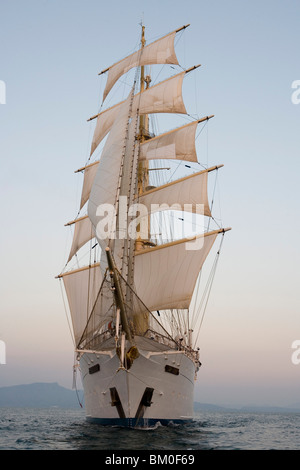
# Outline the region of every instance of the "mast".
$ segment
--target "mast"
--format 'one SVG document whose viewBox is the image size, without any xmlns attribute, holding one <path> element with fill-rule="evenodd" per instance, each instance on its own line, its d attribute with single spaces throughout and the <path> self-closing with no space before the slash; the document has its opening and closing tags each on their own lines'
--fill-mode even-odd
<svg viewBox="0 0 300 470">
<path fill-rule="evenodd" d="M 113 290 L 115 298 L 117 308 L 120 309 L 120 313 L 121 323 L 124 331 L 126 335 L 126 340 L 127 338 L 132 345 L 132 337 L 130 329 L 127 318 L 124 300 L 122 290 L 119 281 L 119 277 L 115 268 L 114 262 L 110 250 L 108 246 L 106 249 L 106 253 L 108 264 L 110 276 L 113 281 L 114 286 Z"/>
<path fill-rule="evenodd" d="M 144 83 L 144 65 L 142 65 L 140 69 L 140 92 L 143 92 L 145 88 Z M 145 122 L 143 114 L 140 117 L 140 138 L 142 142 L 144 139 L 143 131 Z M 142 55 L 144 47 L 145 47 L 145 27 L 146 26 L 142 25 L 141 48 L 141 55 Z"/>
<path fill-rule="evenodd" d="M 149 165 L 148 161 L 139 161 L 138 166 L 138 183 L 137 187 L 138 195 L 142 194 L 147 186 L 149 186 Z M 149 135 L 149 131 L 148 127 L 149 123 L 148 116 L 147 114 L 143 115 L 140 115 L 139 130 L 139 139 L 140 143 L 143 143 Z M 145 81 L 146 83 L 146 89 L 148 89 L 151 80 L 149 75 L 145 79 L 145 67 L 143 64 L 140 68 L 140 92 L 142 93 L 145 89 Z M 146 43 L 145 36 L 145 27 L 146 26 L 142 25 L 141 44 L 141 56 Z M 143 241 L 139 235 L 136 241 L 136 250 L 141 249 L 143 245 Z M 150 232 L 150 216 L 148 219 L 148 239 Z M 138 232 L 140 229 L 140 223 L 137 228 Z"/>
<path fill-rule="evenodd" d="M 149 164 L 146 160 L 138 162 L 137 181 L 137 194 L 138 196 L 143 193 L 143 192 L 148 185 L 149 177 Z M 146 140 L 146 136 L 149 133 L 148 128 L 148 115 L 140 114 L 139 131 L 139 140 L 140 144 Z M 147 312 L 141 320 L 140 315 L 133 315 L 133 323 L 137 326 L 139 325 L 142 331 L 146 332 L 149 326 L 149 315 Z M 150 77 L 145 78 L 145 68 L 143 64 L 140 69 L 140 94 L 145 90 L 145 80 L 146 82 L 146 88 L 148 88 L 150 81 Z M 135 242 L 135 250 L 138 251 L 142 249 L 144 241 L 141 239 L 141 235 L 139 234 Z M 146 42 L 145 37 L 145 27 L 146 26 L 142 25 L 141 44 L 141 55 L 143 54 L 143 50 Z M 148 216 L 148 240 L 150 237 L 150 216 Z M 139 223 L 137 227 L 137 232 L 140 232 L 141 227 Z"/>
<path fill-rule="evenodd" d="M 149 176 L 148 169 L 148 162 L 140 162 L 138 170 L 138 194 L 141 194 L 148 185 Z M 140 120 L 139 137 L 140 143 L 145 141 L 149 131 L 148 128 L 148 115 L 140 115 Z M 140 81 L 140 92 L 142 93 L 145 89 L 145 81 L 146 83 L 146 89 L 149 87 L 150 77 L 145 78 L 145 66 L 143 65 L 141 66 Z M 145 27 L 143 24 L 142 28 L 141 45 L 141 50 L 142 48 L 141 54 L 143 53 L 143 49 L 145 46 L 146 41 L 145 38 Z"/>
</svg>

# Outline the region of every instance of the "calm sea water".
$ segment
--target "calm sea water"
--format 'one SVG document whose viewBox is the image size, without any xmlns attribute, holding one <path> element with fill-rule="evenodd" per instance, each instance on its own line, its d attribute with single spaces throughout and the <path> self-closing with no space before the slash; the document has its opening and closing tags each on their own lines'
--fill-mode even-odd
<svg viewBox="0 0 300 470">
<path fill-rule="evenodd" d="M 104 427 L 86 422 L 83 410 L 63 410 L 55 408 L 47 409 L 19 409 L 0 408 L 0 450 L 7 450 L 142 450 L 165 451 L 180 450 L 185 451 L 208 450 L 300 450 L 300 414 L 288 414 L 225 412 L 205 412 L 197 415 L 193 423 L 186 425 L 171 425 L 167 427 L 159 425 L 150 429 L 127 429 L 115 427 Z"/>
</svg>

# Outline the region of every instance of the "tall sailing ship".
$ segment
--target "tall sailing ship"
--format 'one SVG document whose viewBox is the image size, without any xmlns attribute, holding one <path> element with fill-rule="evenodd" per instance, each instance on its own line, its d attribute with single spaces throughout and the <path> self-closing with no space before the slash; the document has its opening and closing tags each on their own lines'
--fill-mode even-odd
<svg viewBox="0 0 300 470">
<path fill-rule="evenodd" d="M 198 66 L 173 74 L 179 64 L 175 53 L 174 42 L 179 32 L 185 29 L 186 25 L 147 45 L 143 25 L 139 50 L 112 65 L 99 74 L 108 73 L 100 112 L 88 120 L 96 121 L 89 159 L 84 167 L 79 169 L 84 175 L 80 208 L 76 219 L 66 224 L 74 228 L 73 241 L 67 263 L 58 278 L 63 281 L 69 305 L 75 347 L 76 365 L 80 371 L 83 385 L 87 420 L 104 424 L 118 424 L 126 426 L 150 426 L 155 423 L 184 422 L 193 420 L 193 401 L 194 385 L 200 365 L 197 329 L 199 325 L 199 275 L 216 238 L 228 230 L 218 226 L 213 230 L 208 229 L 213 218 L 208 198 L 208 175 L 216 172 L 220 166 L 207 167 L 177 179 L 170 178 L 170 166 L 190 168 L 199 165 L 195 144 L 196 130 L 200 124 L 205 125 L 212 116 L 194 120 L 188 115 L 182 96 L 182 84 L 185 76 Z M 163 113 L 170 113 L 190 117 L 189 123 L 157 135 L 150 128 L 151 118 Z M 124 100 L 110 107 L 105 107 L 105 102 L 112 89 L 122 76 L 132 73 L 133 83 Z M 152 79 L 148 70 L 157 64 L 171 64 L 173 76 L 151 86 Z M 182 224 L 192 222 L 199 230 L 182 234 Z M 80 266 L 79 255 L 83 249 L 87 252 L 86 266 Z M 101 142 L 103 152 L 98 157 Z"/>
</svg>

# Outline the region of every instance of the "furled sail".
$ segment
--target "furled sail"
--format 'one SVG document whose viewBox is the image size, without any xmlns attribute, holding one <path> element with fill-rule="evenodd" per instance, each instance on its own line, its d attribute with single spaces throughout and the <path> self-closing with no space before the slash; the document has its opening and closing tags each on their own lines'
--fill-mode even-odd
<svg viewBox="0 0 300 470">
<path fill-rule="evenodd" d="M 182 96 L 182 84 L 184 76 L 186 72 L 182 72 L 142 92 L 138 93 L 134 96 L 132 107 L 132 112 L 133 116 L 137 111 L 140 115 L 144 114 L 159 113 L 177 113 L 186 114 L 186 111 Z M 100 113 L 97 117 L 97 121 L 92 142 L 91 151 L 91 156 L 105 136 L 108 134 L 119 113 L 124 101 Z"/>
<path fill-rule="evenodd" d="M 177 309 L 184 309 L 189 307 L 195 285 L 199 272 L 220 230 L 200 235 L 189 241 L 188 239 L 180 240 L 155 247 L 135 252 L 135 284 L 137 295 L 150 310 L 179 308 Z M 191 243 L 190 247 L 195 249 L 187 249 L 187 242 Z"/>
<path fill-rule="evenodd" d="M 100 73 L 105 73 L 108 69 L 108 74 L 106 86 L 103 95 L 103 102 L 113 86 L 120 77 L 134 67 L 155 64 L 179 64 L 174 49 L 174 42 L 176 31 L 175 31 L 157 40 L 118 62 Z"/>
</svg>

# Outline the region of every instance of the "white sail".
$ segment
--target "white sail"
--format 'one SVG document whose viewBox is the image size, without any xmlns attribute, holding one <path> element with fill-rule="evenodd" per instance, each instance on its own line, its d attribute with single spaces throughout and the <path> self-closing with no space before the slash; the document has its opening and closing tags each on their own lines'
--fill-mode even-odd
<svg viewBox="0 0 300 470">
<path fill-rule="evenodd" d="M 179 210 L 191 212 L 207 216 L 211 216 L 211 212 L 209 206 L 207 190 L 207 180 L 208 170 L 202 171 L 150 190 L 140 195 L 138 200 L 140 204 L 144 204 L 149 212 L 153 213 L 161 210 L 165 210 L 173 205 L 175 210 Z M 176 204 L 178 209 L 175 209 Z"/>
<path fill-rule="evenodd" d="M 82 209 L 85 204 L 88 200 L 90 195 L 90 191 L 96 174 L 99 161 L 96 161 L 77 171 L 84 171 L 84 178 L 82 190 L 80 206 L 80 210 Z"/>
<path fill-rule="evenodd" d="M 90 195 L 88 206 L 88 215 L 96 231 L 96 236 L 102 248 L 106 246 L 107 239 L 111 237 L 115 227 L 112 225 L 107 228 L 107 237 L 99 238 L 98 227 L 99 217 L 105 215 L 98 211 L 102 209 L 116 207 L 119 184 L 122 159 L 124 155 L 124 147 L 127 136 L 131 102 L 131 95 L 127 99 L 120 107 L 119 112 L 112 129 L 105 144 L 98 166 L 92 189 Z"/>
<path fill-rule="evenodd" d="M 184 71 L 152 87 L 147 89 L 143 92 L 136 95 L 134 100 L 133 113 L 137 110 L 140 114 L 163 113 L 177 113 L 186 114 L 186 109 L 183 101 L 182 92 L 182 83 L 186 72 Z"/>
<path fill-rule="evenodd" d="M 120 185 L 116 210 L 116 228 L 115 237 L 113 245 L 114 253 L 114 260 L 117 267 L 127 281 L 130 269 L 129 266 L 131 255 L 134 251 L 135 240 L 128 237 L 128 225 L 130 218 L 130 206 L 134 203 L 137 187 L 136 181 L 137 177 L 138 147 L 136 137 L 138 126 L 138 115 L 130 119 L 126 141 L 124 144 L 124 159 L 122 165 L 122 176 L 120 179 Z"/>
<path fill-rule="evenodd" d="M 73 238 L 73 240 L 69 256 L 68 263 L 78 250 L 86 243 L 94 237 L 94 233 L 93 228 L 88 216 L 84 216 L 66 224 L 66 225 L 70 225 L 75 224 L 75 228 Z"/>
<path fill-rule="evenodd" d="M 90 267 L 83 268 L 65 273 L 57 277 L 62 277 L 68 300 L 74 334 L 75 341 L 77 345 L 86 327 L 86 325 L 100 289 L 102 281 L 102 277 L 98 262 Z"/>
<path fill-rule="evenodd" d="M 132 107 L 132 114 L 138 112 L 141 116 L 142 114 L 161 113 L 179 113 L 186 114 L 186 110 L 184 104 L 182 96 L 182 84 L 184 76 L 186 72 L 182 72 L 174 76 L 134 96 Z M 120 112 L 120 108 L 124 102 L 122 102 L 100 113 L 97 117 L 97 121 L 92 142 L 91 151 L 91 156 L 105 136 L 107 135 Z"/>
<path fill-rule="evenodd" d="M 196 281 L 200 270 L 219 232 L 217 231 L 201 235 L 190 241 L 186 239 L 135 252 L 135 285 L 137 294 L 149 310 L 166 309 L 170 309 L 174 308 L 183 309 L 188 308 L 192 297 Z M 199 249 L 188 250 L 186 242 L 193 243 L 200 242 Z"/>
<path fill-rule="evenodd" d="M 198 123 L 198 121 L 196 121 L 148 140 L 141 144 L 140 145 L 139 160 L 166 159 L 177 159 L 179 160 L 197 162 L 197 158 L 195 146 L 195 134 Z M 80 210 L 88 200 L 93 183 L 96 174 L 99 161 L 96 161 L 76 171 L 84 171 L 84 178 L 82 190 Z"/>
<path fill-rule="evenodd" d="M 178 64 L 178 63 L 174 48 L 174 40 L 176 32 L 174 32 L 148 45 L 111 66 L 108 70 L 108 74 L 106 86 L 103 95 L 103 102 L 113 86 L 120 77 L 134 67 L 153 64 Z"/>
<path fill-rule="evenodd" d="M 196 121 L 179 128 L 160 135 L 148 140 L 141 144 L 140 149 L 140 160 L 165 159 L 176 159 L 197 162 L 197 156 L 195 146 L 195 135 L 198 121 Z"/>
<path fill-rule="evenodd" d="M 102 112 L 98 115 L 91 146 L 91 150 L 90 154 L 91 156 L 100 143 L 110 130 L 118 115 L 121 107 L 124 102 L 115 105 Z"/>
</svg>

